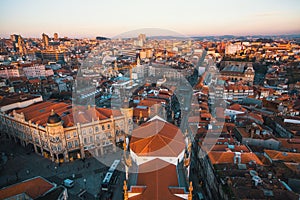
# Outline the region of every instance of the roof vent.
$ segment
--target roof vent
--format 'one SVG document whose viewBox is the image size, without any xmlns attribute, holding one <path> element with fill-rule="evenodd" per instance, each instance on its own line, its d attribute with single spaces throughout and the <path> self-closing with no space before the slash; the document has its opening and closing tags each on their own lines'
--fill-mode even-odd
<svg viewBox="0 0 300 200">
<path fill-rule="evenodd" d="M 273 191 L 271 190 L 263 190 L 264 194 L 264 195 L 269 197 L 274 196 Z"/>
<path fill-rule="evenodd" d="M 255 176 L 259 175 L 258 174 L 255 170 L 250 170 L 249 172 L 252 177 Z"/>
<path fill-rule="evenodd" d="M 286 152 L 282 152 L 283 157 L 284 156 L 287 156 L 289 154 Z"/>
</svg>

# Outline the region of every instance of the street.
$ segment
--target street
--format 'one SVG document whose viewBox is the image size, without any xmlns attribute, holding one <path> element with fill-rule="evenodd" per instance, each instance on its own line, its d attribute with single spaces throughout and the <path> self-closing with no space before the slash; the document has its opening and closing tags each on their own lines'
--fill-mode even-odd
<svg viewBox="0 0 300 200">
<path fill-rule="evenodd" d="M 120 152 L 117 152 L 98 159 L 92 157 L 84 160 L 78 160 L 68 163 L 63 163 L 59 165 L 55 163 L 51 162 L 51 160 L 44 158 L 40 155 L 28 151 L 20 145 L 9 140 L 2 135 L 0 141 L 0 152 L 5 154 L 7 158 L 6 163 L 2 163 L 1 167 L 2 167 L 0 174 L 1 177 L 0 182 L 0 188 L 23 181 L 24 180 L 37 176 L 41 176 L 52 182 L 56 183 L 58 185 L 62 184 L 64 179 L 68 178 L 74 180 L 74 187 L 68 188 L 68 192 L 70 199 L 97 199 L 101 194 L 100 188 L 102 180 L 101 177 L 105 176 L 109 166 L 102 163 L 108 163 L 113 162 L 114 159 L 120 159 Z M 121 177 L 117 177 L 114 187 L 118 192 L 113 194 L 119 194 L 112 197 L 119 200 L 122 195 L 122 191 L 124 173 L 119 173 Z M 81 193 L 81 198 L 77 196 Z M 101 158 L 104 162 L 100 162 Z"/>
</svg>

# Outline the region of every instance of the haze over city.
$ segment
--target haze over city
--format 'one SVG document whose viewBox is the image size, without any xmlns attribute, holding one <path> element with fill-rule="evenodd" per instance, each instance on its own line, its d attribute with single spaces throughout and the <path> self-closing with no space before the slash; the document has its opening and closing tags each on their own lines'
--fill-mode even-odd
<svg viewBox="0 0 300 200">
<path fill-rule="evenodd" d="M 21 34 L 25 37 L 39 37 L 44 32 L 50 34 L 57 31 L 61 36 L 78 37 L 94 37 L 100 35 L 107 37 L 112 37 L 121 33 L 141 28 L 158 28 L 171 30 L 187 36 L 212 35 L 224 35 L 228 34 L 237 35 L 296 34 L 300 33 L 300 1 L 294 0 L 285 1 L 273 0 L 259 1 L 261 0 L 247 1 L 232 0 L 224 1 L 201 1 L 195 0 L 183 1 L 179 0 L 171 1 L 139 1 L 135 0 L 125 1 L 111 0 L 113 1 L 101 1 L 91 0 L 83 1 L 79 0 L 71 1 L 62 1 L 58 0 L 48 1 L 20 0 L 2 0 L 0 8 L 0 37 L 9 37 L 12 33 Z"/>
</svg>

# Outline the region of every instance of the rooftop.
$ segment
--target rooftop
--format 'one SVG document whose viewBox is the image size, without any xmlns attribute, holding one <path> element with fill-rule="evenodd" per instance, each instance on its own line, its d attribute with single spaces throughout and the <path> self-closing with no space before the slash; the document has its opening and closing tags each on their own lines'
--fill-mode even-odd
<svg viewBox="0 0 300 200">
<path fill-rule="evenodd" d="M 55 184 L 51 183 L 45 179 L 41 177 L 34 177 L 34 178 L 26 180 L 16 184 L 3 188 L 0 191 L 0 199 L 4 199 L 7 198 L 12 197 L 19 194 L 25 193 L 33 199 L 35 199 L 44 194 L 50 190 L 56 187 Z"/>
<path fill-rule="evenodd" d="M 108 119 L 112 116 L 120 116 L 121 112 L 117 110 L 112 110 L 104 108 L 100 108 L 91 106 L 91 107 L 80 106 L 72 107 L 72 105 L 62 102 L 45 101 L 43 102 L 34 104 L 27 107 L 15 110 L 19 114 L 23 113 L 26 121 L 32 120 L 31 122 L 39 125 L 46 126 L 48 118 L 51 114 L 52 110 L 60 116 L 63 122 L 63 127 L 69 127 L 73 126 L 77 123 L 87 123 L 92 121 L 92 119 L 97 120 L 97 119 L 102 120 Z"/>
<path fill-rule="evenodd" d="M 208 154 L 208 156 L 212 164 L 216 164 L 229 163 L 233 164 L 234 162 L 235 152 L 226 152 L 210 151 Z M 254 153 L 250 152 L 242 152 L 244 153 L 240 153 L 241 157 L 241 164 L 247 164 L 254 161 L 259 165 L 263 165 L 263 163 L 261 161 Z"/>
<path fill-rule="evenodd" d="M 139 171 L 147 171 L 147 173 L 139 173 L 138 176 L 136 186 L 132 186 L 130 189 L 133 194 L 134 191 L 141 194 L 128 198 L 131 200 L 154 199 L 182 200 L 182 198 L 175 196 L 171 187 L 178 187 L 178 179 L 177 175 L 176 166 L 159 159 L 155 159 L 151 161 L 143 164 L 139 166 Z M 139 192 L 136 191 L 137 187 L 138 186 L 140 188 Z M 143 185 L 146 188 L 142 188 Z"/>
<path fill-rule="evenodd" d="M 143 124 L 132 132 L 132 135 L 130 143 L 130 147 L 133 152 L 140 156 L 165 156 L 176 157 L 184 150 L 185 146 L 184 137 L 182 133 L 178 127 L 163 120 L 157 117 Z"/>
</svg>

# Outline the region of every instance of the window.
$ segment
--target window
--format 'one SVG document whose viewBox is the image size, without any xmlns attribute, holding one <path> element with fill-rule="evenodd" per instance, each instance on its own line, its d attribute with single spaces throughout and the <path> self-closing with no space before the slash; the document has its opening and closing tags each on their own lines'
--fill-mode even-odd
<svg viewBox="0 0 300 200">
<path fill-rule="evenodd" d="M 93 136 L 90 136 L 90 141 L 92 144 L 93 140 Z"/>
<path fill-rule="evenodd" d="M 84 130 L 82 131 L 83 135 L 86 135 L 86 130 Z"/>
<path fill-rule="evenodd" d="M 107 127 L 107 129 L 110 129 L 110 124 L 108 124 Z"/>
<path fill-rule="evenodd" d="M 52 150 L 54 151 L 58 151 L 57 150 L 56 146 L 52 146 Z"/>
<path fill-rule="evenodd" d="M 78 147 L 79 146 L 78 141 L 79 140 L 75 140 L 74 143 L 75 143 L 75 147 Z"/>
<path fill-rule="evenodd" d="M 111 132 L 109 132 L 106 134 L 108 137 L 108 138 L 112 137 Z"/>
<path fill-rule="evenodd" d="M 84 143 L 86 146 L 87 142 L 87 138 L 84 138 Z"/>
<path fill-rule="evenodd" d="M 103 124 L 102 126 L 102 130 L 105 130 L 105 126 Z"/>
<path fill-rule="evenodd" d="M 76 137 L 77 135 L 77 133 L 75 132 L 73 132 L 73 136 Z"/>
<path fill-rule="evenodd" d="M 66 138 L 69 139 L 70 139 L 70 134 L 68 134 L 70 133 L 66 134 Z"/>
<path fill-rule="evenodd" d="M 95 128 L 95 132 L 99 132 L 99 127 L 97 125 Z"/>
<path fill-rule="evenodd" d="M 92 134 L 92 128 L 89 129 L 89 134 Z"/>
<path fill-rule="evenodd" d="M 72 142 L 68 142 L 68 148 L 72 148 Z"/>
</svg>

